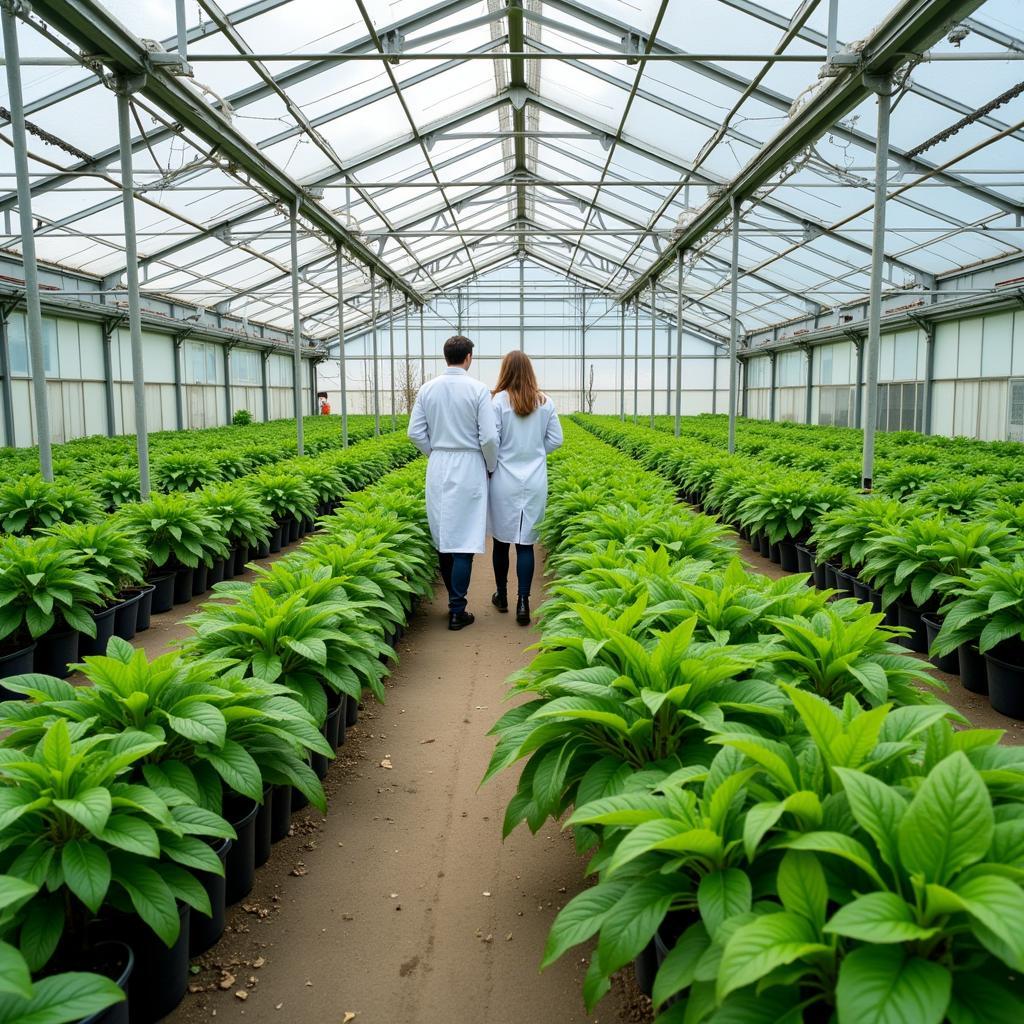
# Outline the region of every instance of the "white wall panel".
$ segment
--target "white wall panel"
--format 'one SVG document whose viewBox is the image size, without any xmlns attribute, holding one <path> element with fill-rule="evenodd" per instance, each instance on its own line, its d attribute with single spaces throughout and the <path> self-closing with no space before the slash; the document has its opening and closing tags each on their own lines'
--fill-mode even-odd
<svg viewBox="0 0 1024 1024">
<path fill-rule="evenodd" d="M 1008 392 L 1006 380 L 980 381 L 979 388 L 979 405 L 978 438 L 982 440 L 1005 440 L 1007 436 L 1007 414 Z"/>
<path fill-rule="evenodd" d="M 985 316 L 983 328 L 983 346 L 981 366 L 981 375 L 986 377 L 1007 376 L 1011 371 L 1012 339 L 1013 329 L 1013 314 L 1008 312 Z"/>
<path fill-rule="evenodd" d="M 933 384 L 932 417 L 932 433 L 948 436 L 953 435 L 956 385 L 954 381 L 937 381 Z"/>
<path fill-rule="evenodd" d="M 981 359 L 983 324 L 982 318 L 977 317 L 959 322 L 959 341 L 957 371 L 956 376 L 961 379 L 975 378 L 981 375 Z"/>
<path fill-rule="evenodd" d="M 957 362 L 959 331 L 957 322 L 940 322 L 935 326 L 934 354 L 933 371 L 935 379 L 945 379 L 952 380 L 957 377 Z"/>
<path fill-rule="evenodd" d="M 956 387 L 953 430 L 955 436 L 975 437 L 978 426 L 978 396 L 979 386 L 977 381 L 958 381 Z"/>
</svg>

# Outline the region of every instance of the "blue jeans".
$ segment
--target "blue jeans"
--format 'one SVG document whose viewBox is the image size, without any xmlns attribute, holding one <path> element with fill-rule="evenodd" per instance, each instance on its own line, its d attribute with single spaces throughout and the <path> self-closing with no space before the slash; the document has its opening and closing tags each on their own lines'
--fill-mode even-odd
<svg viewBox="0 0 1024 1024">
<path fill-rule="evenodd" d="M 535 562 L 533 545 L 516 544 L 517 555 L 516 564 L 519 596 L 529 596 L 535 567 Z M 492 540 L 492 562 L 494 570 L 497 591 L 502 594 L 506 593 L 510 561 L 510 544 Z"/>
<path fill-rule="evenodd" d="M 465 612 L 467 605 L 467 595 L 471 577 L 473 553 L 461 553 L 439 552 L 439 560 L 441 575 L 449 595 L 449 613 L 456 613 Z"/>
</svg>

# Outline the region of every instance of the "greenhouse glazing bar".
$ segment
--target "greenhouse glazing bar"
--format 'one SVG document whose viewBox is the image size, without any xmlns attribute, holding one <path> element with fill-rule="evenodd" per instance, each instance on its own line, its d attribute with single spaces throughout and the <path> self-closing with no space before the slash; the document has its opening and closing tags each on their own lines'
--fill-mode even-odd
<svg viewBox="0 0 1024 1024">
<path fill-rule="evenodd" d="M 619 405 L 620 421 L 625 422 L 625 375 L 626 353 L 626 308 L 624 303 L 619 303 L 620 315 L 620 343 L 619 390 Z"/>
<path fill-rule="evenodd" d="M 681 434 L 682 390 L 683 338 L 684 334 L 683 321 L 683 290 L 684 268 L 684 254 L 681 250 L 677 255 L 676 306 L 676 346 L 677 352 L 675 386 L 675 411 L 674 434 L 678 438 Z"/>
<path fill-rule="evenodd" d="M 15 13 L 22 5 L 15 0 L 1 0 L 0 11 L 5 52 L 11 59 L 6 69 L 15 166 L 19 217 L 22 239 L 22 258 L 25 282 L 26 320 L 40 472 L 44 480 L 53 481 L 52 458 L 41 305 L 40 298 L 28 164 L 28 156 L 21 77 L 18 62 L 19 49 Z M 5 380 L 9 379 L 9 362 L 5 361 Z"/>
<path fill-rule="evenodd" d="M 653 293 L 656 286 L 656 281 L 652 285 L 651 343 L 650 378 L 650 407 L 649 426 L 653 429 L 655 425 L 655 385 L 657 353 L 656 349 L 657 327 L 658 318 L 654 309 Z"/>
<path fill-rule="evenodd" d="M 371 335 L 372 339 L 372 365 L 373 399 L 374 433 L 375 437 L 380 435 L 380 414 L 379 389 L 377 304 L 375 272 L 371 268 L 370 277 L 371 317 L 372 325 Z"/>
<path fill-rule="evenodd" d="M 740 203 L 734 195 L 732 202 L 731 256 L 730 279 L 730 314 L 729 359 L 728 440 L 728 450 L 730 454 L 735 453 L 737 400 L 737 351 L 739 330 L 738 315 L 739 240 L 740 230 Z"/>
<path fill-rule="evenodd" d="M 394 299 L 392 288 L 389 282 L 387 291 L 389 324 L 389 382 L 391 394 L 390 410 L 391 416 L 391 428 L 393 432 L 397 429 L 397 385 L 395 371 L 395 350 L 393 305 Z"/>
</svg>

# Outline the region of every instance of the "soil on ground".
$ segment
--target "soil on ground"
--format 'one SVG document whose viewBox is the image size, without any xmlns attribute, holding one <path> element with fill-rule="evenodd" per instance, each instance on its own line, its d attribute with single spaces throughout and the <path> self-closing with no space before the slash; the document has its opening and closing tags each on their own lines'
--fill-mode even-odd
<svg viewBox="0 0 1024 1024">
<path fill-rule="evenodd" d="M 576 948 L 544 972 L 538 971 L 549 927 L 559 909 L 586 884 L 584 863 L 568 834 L 549 823 L 534 837 L 523 826 L 501 842 L 503 813 L 517 781 L 514 769 L 478 788 L 494 746 L 487 732 L 503 710 L 507 676 L 531 659 L 526 649 L 539 635 L 490 605 L 493 582 L 489 556 L 476 557 L 470 599 L 477 623 L 461 632 L 448 632 L 444 589 L 419 609 L 398 648 L 400 660 L 387 684 L 387 705 L 367 705 L 326 779 L 329 815 L 306 809 L 293 817 L 293 834 L 275 846 L 249 897 L 228 911 L 228 929 L 221 943 L 195 963 L 191 993 L 168 1020 L 176 1024 L 216 1020 L 305 1024 L 641 1024 L 650 1020 L 649 1003 L 624 976 L 590 1016 L 580 998 L 590 948 Z M 154 619 L 154 629 L 138 637 L 153 654 L 186 633 L 178 611 Z M 540 579 L 534 585 L 535 606 L 543 599 Z"/>
</svg>

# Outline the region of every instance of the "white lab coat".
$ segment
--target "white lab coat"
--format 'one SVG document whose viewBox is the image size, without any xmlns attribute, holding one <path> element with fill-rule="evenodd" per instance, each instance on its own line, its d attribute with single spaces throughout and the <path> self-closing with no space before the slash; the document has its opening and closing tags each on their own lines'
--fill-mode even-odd
<svg viewBox="0 0 1024 1024">
<path fill-rule="evenodd" d="M 506 392 L 499 392 L 492 401 L 500 439 L 497 467 L 490 482 L 489 507 L 489 531 L 494 539 L 507 543 L 532 544 L 537 540 L 536 526 L 544 516 L 547 494 L 547 455 L 563 444 L 563 434 L 553 402 L 545 396 L 542 404 L 526 417 L 518 416 L 513 410 Z"/>
<path fill-rule="evenodd" d="M 419 390 L 409 422 L 408 437 L 428 458 L 426 489 L 428 521 L 435 546 L 439 552 L 484 554 L 486 537 L 488 473 L 495 469 L 498 447 L 498 436 L 488 389 L 483 383 L 469 376 L 463 368 L 449 366 L 443 374 L 425 383 Z"/>
</svg>

